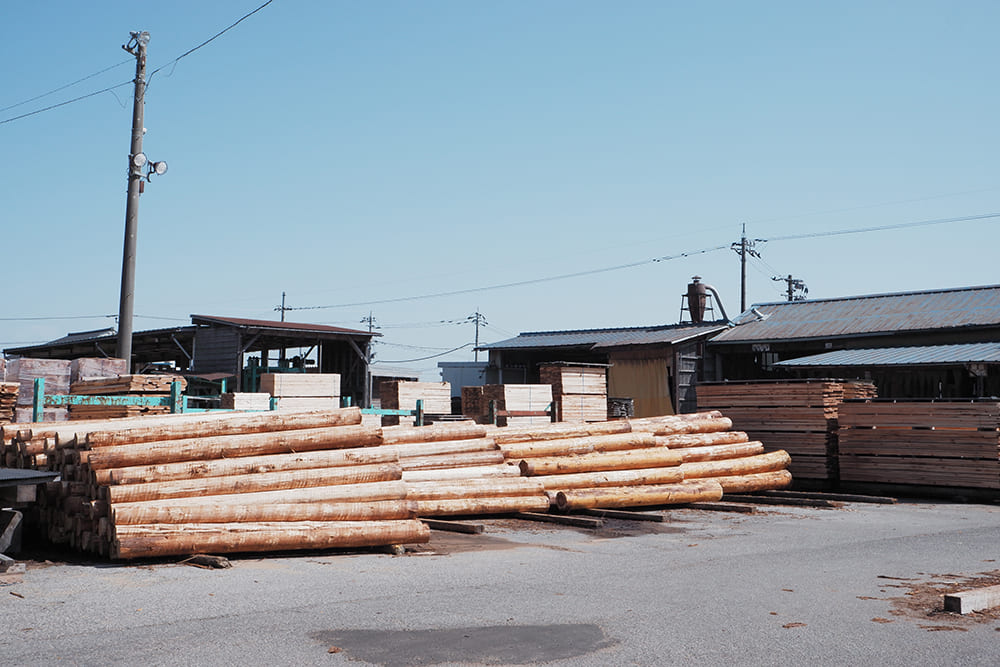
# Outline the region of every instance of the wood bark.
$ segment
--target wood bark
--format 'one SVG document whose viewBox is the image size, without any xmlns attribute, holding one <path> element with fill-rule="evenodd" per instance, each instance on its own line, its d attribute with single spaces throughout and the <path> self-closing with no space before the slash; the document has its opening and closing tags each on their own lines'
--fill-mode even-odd
<svg viewBox="0 0 1000 667">
<path fill-rule="evenodd" d="M 765 451 L 763 444 L 759 442 L 744 442 L 740 443 L 685 448 L 678 450 L 684 463 L 744 458 L 761 454 Z"/>
<path fill-rule="evenodd" d="M 430 426 L 416 427 L 393 427 L 382 429 L 382 439 L 384 444 L 391 445 L 407 443 L 420 443 L 469 439 L 480 439 L 486 437 L 486 430 L 484 426 L 469 422 L 459 422 L 457 423 L 438 423 Z"/>
<path fill-rule="evenodd" d="M 218 505 L 210 502 L 180 507 L 164 503 L 133 503 L 112 505 L 110 511 L 111 520 L 116 525 L 199 523 L 222 523 L 308 521 L 369 521 L 413 518 L 417 516 L 417 506 L 413 501 L 389 500 L 364 503 L 278 503 L 262 505 Z"/>
<path fill-rule="evenodd" d="M 465 479 L 476 479 L 500 477 L 520 477 L 520 471 L 517 466 L 506 464 L 467 467 L 447 469 L 423 470 L 408 471 L 404 469 L 402 476 L 403 481 L 408 482 L 443 481 Z"/>
<path fill-rule="evenodd" d="M 726 493 L 732 494 L 768 490 L 775 490 L 788 487 L 792 482 L 792 476 L 790 472 L 785 470 L 746 474 L 735 476 L 712 477 L 711 480 L 720 484 Z"/>
<path fill-rule="evenodd" d="M 492 451 L 468 452 L 452 454 L 445 454 L 401 459 L 400 464 L 404 471 L 443 469 L 500 464 L 504 463 L 505 459 L 503 453 L 497 449 Z"/>
<path fill-rule="evenodd" d="M 582 488 L 592 488 L 614 486 L 658 485 L 676 483 L 683 481 L 683 474 L 678 466 L 660 468 L 621 470 L 550 475 L 536 478 L 542 482 L 547 491 Z"/>
<path fill-rule="evenodd" d="M 435 500 L 482 497 L 500 497 L 526 495 L 544 495 L 544 488 L 541 482 L 518 477 L 499 477 L 501 478 L 459 480 L 443 482 L 438 481 L 409 483 L 406 498 L 410 500 Z"/>
<path fill-rule="evenodd" d="M 657 444 L 655 436 L 649 433 L 620 433 L 604 435 L 564 438 L 539 442 L 534 441 L 500 444 L 500 448 L 508 460 L 538 457 L 616 451 L 652 447 Z"/>
<path fill-rule="evenodd" d="M 485 497 L 415 501 L 417 511 L 419 516 L 447 516 L 503 514 L 529 511 L 547 511 L 550 505 L 549 499 L 544 495 L 532 495 L 528 496 Z"/>
<path fill-rule="evenodd" d="M 634 507 L 654 505 L 684 504 L 703 501 L 708 502 L 721 500 L 724 490 L 717 482 L 710 480 L 695 480 L 666 485 L 627 487 L 610 487 L 561 491 L 556 494 L 556 501 L 559 509 L 564 511 L 587 508 L 607 508 Z"/>
<path fill-rule="evenodd" d="M 524 459 L 519 462 L 521 473 L 526 476 L 550 475 L 568 473 L 589 472 L 678 466 L 681 462 L 681 454 L 661 447 L 610 452 L 602 452 L 572 456 L 559 456 Z"/>
<path fill-rule="evenodd" d="M 791 460 L 786 451 L 777 451 L 739 459 L 682 463 L 680 467 L 686 479 L 690 479 L 745 475 L 786 469 Z"/>
<path fill-rule="evenodd" d="M 748 433 L 737 431 L 727 431 L 725 432 L 703 433 L 654 436 L 657 446 L 663 446 L 673 449 L 717 445 L 732 444 L 749 441 Z"/>
<path fill-rule="evenodd" d="M 378 464 L 275 472 L 136 484 L 119 485 L 106 487 L 109 501 L 113 503 L 249 493 L 349 484 L 361 484 L 401 479 L 402 471 L 398 464 Z"/>
<path fill-rule="evenodd" d="M 77 430 L 87 433 L 86 440 L 91 447 L 100 447 L 145 442 L 182 439 L 207 436 L 219 436 L 252 433 L 322 428 L 340 426 L 357 425 L 361 423 L 361 413 L 358 407 L 298 413 L 203 413 L 180 420 L 176 424 L 169 420 L 160 424 L 147 424 L 143 419 L 137 420 L 142 425 L 126 428 L 111 426 L 106 430 Z M 199 417 L 206 414 L 212 417 Z"/>
<path fill-rule="evenodd" d="M 116 527 L 111 556 L 116 559 L 127 559 L 184 555 L 201 552 L 216 553 L 227 553 L 361 547 L 383 545 L 428 542 L 430 535 L 429 527 L 417 520 L 400 520 L 396 521 L 373 521 L 321 522 L 317 521 L 202 524 L 171 524 L 123 526 Z"/>
<path fill-rule="evenodd" d="M 387 448 L 375 447 L 355 448 L 357 449 L 324 450 L 291 454 L 278 454 L 221 459 L 206 461 L 191 461 L 169 464 L 102 469 L 93 471 L 95 483 L 103 485 L 150 483 L 189 479 L 333 467 L 393 463 L 398 461 L 395 453 Z"/>
<path fill-rule="evenodd" d="M 369 446 L 380 443 L 378 429 L 370 427 L 353 425 L 311 429 L 305 429 L 237 435 L 224 435 L 108 446 L 90 451 L 86 459 L 92 469 L 119 468 L 140 465 L 153 465 L 188 461 L 217 459 L 259 455 Z"/>
</svg>

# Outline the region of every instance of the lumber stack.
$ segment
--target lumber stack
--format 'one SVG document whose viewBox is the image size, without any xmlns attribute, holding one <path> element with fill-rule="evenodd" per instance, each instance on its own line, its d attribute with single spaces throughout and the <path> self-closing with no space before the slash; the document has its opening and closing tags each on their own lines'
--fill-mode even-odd
<svg viewBox="0 0 1000 667">
<path fill-rule="evenodd" d="M 698 409 L 715 409 L 723 411 L 735 428 L 748 433 L 751 439 L 763 442 L 767 451 L 786 450 L 793 460 L 789 469 L 796 478 L 824 480 L 836 480 L 838 476 L 838 415 L 845 396 L 871 396 L 876 392 L 872 383 L 829 380 L 791 380 L 706 383 L 697 385 Z"/>
<path fill-rule="evenodd" d="M 70 361 L 70 385 L 80 381 L 128 375 L 129 371 L 128 363 L 124 359 L 114 358 L 80 358 Z"/>
<path fill-rule="evenodd" d="M 119 420 L 4 430 L 17 443 L 45 443 L 47 468 L 61 472 L 61 481 L 49 484 L 41 495 L 41 515 L 51 541 L 119 560 L 203 552 L 217 553 L 371 546 L 427 541 L 427 527 L 415 520 L 415 506 L 409 502 L 397 451 L 380 447 L 380 429 L 361 426 L 360 410 L 353 408 L 314 412 L 176 415 Z"/>
<path fill-rule="evenodd" d="M 1000 404 L 990 400 L 938 401 L 867 400 L 846 402 L 841 408 L 840 425 L 840 468 L 842 481 L 986 489 L 1000 489 Z"/>
<path fill-rule="evenodd" d="M 549 410 L 553 402 L 553 391 L 551 386 L 546 384 L 505 384 L 501 385 L 486 385 L 482 387 L 482 400 L 487 413 L 491 401 L 498 412 L 515 413 L 497 418 L 497 426 L 526 427 L 551 423 L 551 416 L 547 414 L 522 414 L 526 413 L 544 413 Z"/>
<path fill-rule="evenodd" d="M 557 406 L 557 421 L 574 422 L 606 421 L 608 417 L 607 387 L 606 370 L 605 366 L 588 366 L 557 364 L 540 366 L 540 381 L 544 384 L 552 384 L 553 399 Z"/>
<path fill-rule="evenodd" d="M 15 410 L 15 422 L 27 422 L 32 420 L 32 406 L 34 391 L 34 379 L 44 378 L 46 394 L 69 394 L 71 362 L 67 360 L 51 359 L 20 358 L 7 361 L 5 374 L 7 382 L 16 382 L 20 385 Z M 64 408 L 48 408 L 43 411 L 43 421 L 64 421 L 68 419 L 68 411 Z"/>
<path fill-rule="evenodd" d="M 381 407 L 385 409 L 402 410 L 415 410 L 417 399 L 422 401 L 424 413 L 446 415 L 451 413 L 451 387 L 449 382 L 422 382 L 394 380 L 380 382 L 380 389 Z M 383 416 L 381 423 L 385 426 L 404 424 L 413 425 L 413 420 L 396 416 Z"/>
<path fill-rule="evenodd" d="M 14 421 L 15 417 L 15 410 L 20 387 L 19 383 L 13 382 L 0 382 L 0 423 L 8 423 Z"/>
<path fill-rule="evenodd" d="M 70 384 L 69 393 L 77 395 L 98 396 L 139 396 L 151 398 L 168 398 L 173 382 L 180 382 L 182 391 L 186 386 L 186 381 L 182 376 L 153 374 L 136 374 L 78 380 Z M 108 419 L 168 414 L 170 410 L 169 405 L 115 405 L 96 404 L 92 405 L 71 405 L 68 411 L 70 420 L 91 419 Z"/>
<path fill-rule="evenodd" d="M 268 373 L 260 376 L 260 390 L 274 398 L 275 408 L 281 411 L 307 411 L 336 409 L 340 407 L 341 382 L 339 373 Z"/>
<path fill-rule="evenodd" d="M 228 393 L 223 393 L 220 398 L 220 408 L 228 410 L 251 411 L 266 411 L 271 409 L 271 395 L 267 393 L 257 392 L 230 392 Z"/>
<path fill-rule="evenodd" d="M 696 414 L 578 425 L 558 424 L 533 430 L 509 431 L 498 429 L 493 435 L 508 461 L 517 463 L 522 475 L 541 482 L 552 505 L 563 511 L 585 508 L 606 508 L 680 504 L 718 500 L 726 493 L 782 488 L 791 482 L 787 469 L 789 458 L 784 452 L 765 453 L 761 442 L 750 442 L 745 433 L 730 432 L 731 422 L 715 412 Z"/>
</svg>

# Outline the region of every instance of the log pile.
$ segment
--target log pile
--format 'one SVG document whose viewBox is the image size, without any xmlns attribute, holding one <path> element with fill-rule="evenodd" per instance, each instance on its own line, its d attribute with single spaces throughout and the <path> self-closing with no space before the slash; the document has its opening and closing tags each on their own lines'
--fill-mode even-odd
<svg viewBox="0 0 1000 667">
<path fill-rule="evenodd" d="M 541 383 L 552 385 L 553 398 L 557 407 L 557 420 L 567 422 L 582 422 L 605 421 L 608 417 L 606 368 L 602 366 L 579 366 L 560 364 L 542 365 L 539 370 Z"/>
<path fill-rule="evenodd" d="M 727 492 L 732 493 L 781 488 L 789 484 L 792 478 L 786 469 L 790 460 L 785 452 L 765 453 L 761 442 L 750 442 L 745 433 L 731 432 L 732 422 L 717 412 L 578 425 L 558 424 L 545 428 L 507 432 L 498 428 L 493 435 L 508 461 L 516 462 L 522 474 L 541 482 L 551 503 L 563 511 L 585 508 L 607 508 L 678 504 L 718 500 Z"/>
<path fill-rule="evenodd" d="M 76 395 L 99 396 L 139 396 L 151 398 L 165 398 L 170 395 L 171 385 L 175 382 L 180 382 L 182 392 L 186 387 L 186 381 L 182 376 L 151 374 L 137 374 L 79 380 L 70 384 L 69 393 Z M 169 405 L 113 405 L 95 404 L 93 405 L 70 405 L 69 410 L 69 420 L 89 419 L 108 419 L 168 414 L 170 410 Z M 50 393 L 47 387 L 46 393 Z"/>
<path fill-rule="evenodd" d="M 397 410 L 415 410 L 417 399 L 422 401 L 424 413 L 446 415 L 451 413 L 451 387 L 449 382 L 422 382 L 394 380 L 380 382 L 380 403 L 382 408 Z M 385 426 L 404 424 L 413 425 L 412 419 L 395 416 L 383 416 L 381 423 Z"/>
<path fill-rule="evenodd" d="M 840 460 L 841 480 L 848 482 L 882 483 L 981 489 L 1000 489 L 1000 405 L 995 401 L 931 401 L 871 400 L 845 403 L 840 410 Z"/>
<path fill-rule="evenodd" d="M 415 519 L 416 506 L 409 502 L 397 451 L 382 447 L 379 429 L 360 426 L 360 410 L 354 409 L 293 413 L 176 415 L 129 420 L 70 423 L 60 426 L 19 425 L 2 433 L 16 447 L 41 446 L 46 457 L 44 468 L 60 472 L 62 481 L 49 484 L 41 495 L 41 516 L 51 541 L 111 558 L 127 559 L 207 552 L 221 553 L 294 549 L 372 546 L 427 541 L 428 529 Z"/>
<path fill-rule="evenodd" d="M 697 391 L 699 409 L 715 409 L 723 411 L 733 422 L 734 428 L 747 432 L 751 439 L 763 442 L 767 451 L 787 451 L 792 460 L 789 470 L 797 478 L 835 481 L 838 477 L 838 415 L 847 394 L 854 397 L 875 395 L 874 385 L 866 382 L 811 380 L 791 381 L 759 381 L 708 383 L 698 384 Z"/>
<path fill-rule="evenodd" d="M 340 375 L 333 373 L 268 373 L 260 376 L 260 391 L 269 395 L 275 399 L 275 409 L 283 411 L 307 411 L 336 409 L 340 407 L 340 396 L 341 390 Z"/>
</svg>

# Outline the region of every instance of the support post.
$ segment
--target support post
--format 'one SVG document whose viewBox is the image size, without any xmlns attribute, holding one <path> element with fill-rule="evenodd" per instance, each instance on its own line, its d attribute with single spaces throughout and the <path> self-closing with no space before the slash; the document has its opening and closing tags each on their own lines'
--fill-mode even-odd
<svg viewBox="0 0 1000 667">
<path fill-rule="evenodd" d="M 44 378 L 35 378 L 33 384 L 32 422 L 42 422 L 44 414 L 43 412 L 45 400 L 45 382 Z"/>
<path fill-rule="evenodd" d="M 416 421 L 415 426 L 424 426 L 424 418 L 423 399 L 416 399 Z"/>
</svg>

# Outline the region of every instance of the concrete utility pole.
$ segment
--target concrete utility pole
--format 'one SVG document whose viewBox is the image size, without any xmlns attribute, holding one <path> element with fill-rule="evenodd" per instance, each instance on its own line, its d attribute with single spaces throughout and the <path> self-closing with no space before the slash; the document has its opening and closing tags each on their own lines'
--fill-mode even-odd
<svg viewBox="0 0 1000 667">
<path fill-rule="evenodd" d="M 148 32 L 130 32 L 131 40 L 122 48 L 136 57 L 136 69 L 130 154 L 128 158 L 128 187 L 118 325 L 118 333 L 116 357 L 125 359 L 130 373 L 131 369 L 135 271 L 139 199 L 142 188 L 142 169 L 147 161 L 142 151 L 146 61 L 147 48 L 150 37 Z"/>
<path fill-rule="evenodd" d="M 484 315 L 477 310 L 473 315 L 468 318 L 469 320 L 474 322 L 476 327 L 475 336 L 475 361 L 478 362 L 479 333 L 480 325 L 486 325 L 488 323 Z"/>
</svg>

